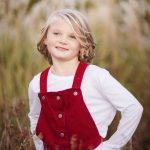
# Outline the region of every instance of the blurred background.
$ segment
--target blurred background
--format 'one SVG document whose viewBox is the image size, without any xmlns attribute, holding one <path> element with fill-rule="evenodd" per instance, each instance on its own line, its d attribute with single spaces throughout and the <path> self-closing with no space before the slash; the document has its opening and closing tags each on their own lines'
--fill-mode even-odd
<svg viewBox="0 0 150 150">
<path fill-rule="evenodd" d="M 132 139 L 122 150 L 150 150 L 150 131 L 149 133 L 150 117 L 149 113 L 150 107 L 150 0 L 0 0 L 0 150 L 33 150 L 34 148 L 29 128 L 29 121 L 27 116 L 29 111 L 28 102 L 28 94 L 27 92 L 29 83 L 33 76 L 48 66 L 48 62 L 39 54 L 36 48 L 36 44 L 39 38 L 41 29 L 47 18 L 54 10 L 64 8 L 74 8 L 86 15 L 90 24 L 96 44 L 96 56 L 93 63 L 109 70 L 111 74 L 125 86 L 129 90 L 133 93 L 144 107 L 144 112 L 140 123 Z M 119 112 L 109 129 L 107 140 L 115 130 L 120 116 Z"/>
</svg>

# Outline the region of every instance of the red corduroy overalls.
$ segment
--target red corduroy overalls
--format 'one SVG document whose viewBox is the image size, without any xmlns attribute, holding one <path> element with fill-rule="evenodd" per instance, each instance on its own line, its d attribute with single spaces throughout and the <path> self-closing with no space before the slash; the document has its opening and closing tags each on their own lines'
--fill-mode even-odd
<svg viewBox="0 0 150 150">
<path fill-rule="evenodd" d="M 71 138 L 75 135 L 78 139 L 78 145 L 76 149 L 88 150 L 88 147 L 91 146 L 95 149 L 101 142 L 101 137 L 98 132 L 97 128 L 84 102 L 81 89 L 80 88 L 85 69 L 88 65 L 88 64 L 81 62 L 80 62 L 76 71 L 73 83 L 72 88 L 61 91 L 55 92 L 47 92 L 47 79 L 49 68 L 48 68 L 41 73 L 40 80 L 40 92 L 38 95 L 40 99 L 41 105 L 41 110 L 36 129 L 36 135 L 39 135 L 39 133 L 42 133 L 43 137 L 43 141 L 47 146 L 50 150 L 55 150 L 56 145 L 58 148 L 59 146 L 59 150 L 71 150 L 70 146 Z"/>
</svg>

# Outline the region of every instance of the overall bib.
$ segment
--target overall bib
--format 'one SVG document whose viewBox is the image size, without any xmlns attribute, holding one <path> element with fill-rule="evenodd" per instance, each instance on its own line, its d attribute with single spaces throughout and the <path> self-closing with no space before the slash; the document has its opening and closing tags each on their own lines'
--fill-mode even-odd
<svg viewBox="0 0 150 150">
<path fill-rule="evenodd" d="M 92 146 L 92 148 L 96 148 L 101 142 L 101 137 L 98 132 L 97 128 L 84 102 L 81 89 L 80 90 L 82 80 L 84 73 L 85 70 L 88 65 L 88 64 L 81 62 L 80 62 L 76 71 L 73 82 L 72 88 L 67 89 L 62 91 L 52 92 L 47 92 L 47 79 L 49 68 L 48 68 L 41 73 L 40 80 L 40 91 L 38 94 L 40 100 L 41 106 L 41 110 L 36 128 L 36 135 L 39 135 L 41 132 L 43 136 L 43 143 L 45 143 L 50 150 L 55 150 L 56 146 L 60 150 L 71 150 L 71 139 L 74 137 L 78 138 L 77 139 L 77 146 L 75 150 L 79 150 L 80 149 L 84 150 L 88 150 L 89 147 Z"/>
</svg>

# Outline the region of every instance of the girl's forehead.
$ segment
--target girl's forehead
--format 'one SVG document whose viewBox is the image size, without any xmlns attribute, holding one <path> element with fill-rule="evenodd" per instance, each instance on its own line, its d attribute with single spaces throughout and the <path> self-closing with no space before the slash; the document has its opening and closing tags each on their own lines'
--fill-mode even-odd
<svg viewBox="0 0 150 150">
<path fill-rule="evenodd" d="M 53 28 L 57 27 L 62 28 L 62 26 L 66 28 L 69 28 L 70 30 L 74 30 L 73 27 L 72 23 L 70 23 L 72 22 L 60 16 L 55 16 L 52 18 L 51 19 L 49 23 L 50 27 L 55 27 Z"/>
<path fill-rule="evenodd" d="M 67 22 L 64 18 L 57 16 L 56 16 L 52 18 L 51 19 L 49 24 L 51 25 L 55 25 L 61 23 L 67 23 Z"/>
</svg>

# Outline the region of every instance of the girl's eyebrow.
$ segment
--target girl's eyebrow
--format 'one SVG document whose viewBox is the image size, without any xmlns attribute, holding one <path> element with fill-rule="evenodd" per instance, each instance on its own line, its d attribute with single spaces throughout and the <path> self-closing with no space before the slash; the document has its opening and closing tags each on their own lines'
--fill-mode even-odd
<svg viewBox="0 0 150 150">
<path fill-rule="evenodd" d="M 51 28 L 51 30 L 56 31 L 62 31 L 60 29 L 53 27 L 55 28 Z"/>
</svg>

